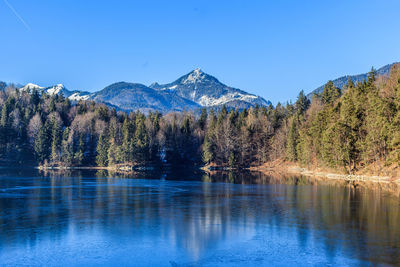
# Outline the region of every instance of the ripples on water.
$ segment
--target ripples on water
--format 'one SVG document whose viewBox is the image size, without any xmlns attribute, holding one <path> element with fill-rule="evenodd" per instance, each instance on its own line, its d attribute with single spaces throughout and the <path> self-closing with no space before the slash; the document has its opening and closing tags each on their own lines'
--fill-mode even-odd
<svg viewBox="0 0 400 267">
<path fill-rule="evenodd" d="M 282 176 L 267 176 L 257 173 L 222 173 L 210 175 L 199 173 L 156 174 L 148 173 L 117 175 L 104 172 L 37 173 L 30 170 L 2 170 L 0 174 L 0 263 L 4 265 L 79 265 L 192 266 L 204 266 L 317 265 L 330 263 L 338 265 L 373 264 L 395 265 L 400 263 L 400 200 L 379 190 L 354 189 L 337 182 L 318 182 L 304 177 Z"/>
</svg>

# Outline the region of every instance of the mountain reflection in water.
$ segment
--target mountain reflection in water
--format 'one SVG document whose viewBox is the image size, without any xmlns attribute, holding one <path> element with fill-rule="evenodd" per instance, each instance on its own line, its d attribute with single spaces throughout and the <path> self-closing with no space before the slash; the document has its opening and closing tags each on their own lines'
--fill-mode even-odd
<svg viewBox="0 0 400 267">
<path fill-rule="evenodd" d="M 52 265 L 120 264 L 125 265 L 204 265 L 208 266 L 278 264 L 290 265 L 327 264 L 400 264 L 400 200 L 380 190 L 355 189 L 336 182 L 317 182 L 311 178 L 288 176 L 268 176 L 258 173 L 215 173 L 211 175 L 200 173 L 180 173 L 170 174 L 142 173 L 121 175 L 111 174 L 104 171 L 93 171 L 61 173 L 38 173 L 27 170 L 9 170 L 1 169 L 0 174 L 0 258 L 1 264 Z"/>
</svg>

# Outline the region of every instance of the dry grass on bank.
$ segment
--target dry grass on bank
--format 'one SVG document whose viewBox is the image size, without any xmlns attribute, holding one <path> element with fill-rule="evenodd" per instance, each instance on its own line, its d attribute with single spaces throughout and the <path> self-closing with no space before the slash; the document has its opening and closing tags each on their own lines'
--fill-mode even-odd
<svg viewBox="0 0 400 267">
<path fill-rule="evenodd" d="M 340 170 L 323 167 L 312 166 L 304 167 L 297 165 L 297 164 L 280 159 L 274 161 L 268 162 L 260 166 L 251 167 L 250 170 L 259 171 L 266 173 L 277 172 L 285 172 L 309 176 L 315 176 L 324 177 L 332 179 L 351 180 L 364 181 L 379 182 L 390 183 L 392 182 L 400 184 L 400 168 L 396 165 L 384 166 L 384 164 L 375 163 L 367 166 L 350 175 L 346 173 L 344 169 Z"/>
</svg>

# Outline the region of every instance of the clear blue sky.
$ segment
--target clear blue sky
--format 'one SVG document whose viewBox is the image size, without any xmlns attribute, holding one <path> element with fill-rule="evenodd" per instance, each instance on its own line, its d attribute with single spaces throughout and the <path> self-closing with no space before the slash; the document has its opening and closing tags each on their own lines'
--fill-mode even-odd
<svg viewBox="0 0 400 267">
<path fill-rule="evenodd" d="M 69 89 L 95 91 L 117 81 L 141 82 L 147 85 L 154 81 L 162 83 L 170 82 L 198 67 L 229 85 L 260 95 L 274 103 L 295 99 L 301 88 L 308 92 L 329 80 L 343 75 L 366 72 L 373 66 L 377 67 L 400 60 L 400 1 L 342 1 L 338 0 L 316 1 L 225 1 L 221 0 L 207 1 L 135 1 L 13 0 L 0 0 L 0 49 L 1 53 L 0 80 L 24 84 L 30 82 L 45 86 L 62 83 Z"/>
</svg>

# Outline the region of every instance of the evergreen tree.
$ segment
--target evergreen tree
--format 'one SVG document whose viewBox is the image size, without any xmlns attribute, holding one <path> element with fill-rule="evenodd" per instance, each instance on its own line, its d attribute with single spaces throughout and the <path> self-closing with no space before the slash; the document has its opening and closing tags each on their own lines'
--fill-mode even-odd
<svg viewBox="0 0 400 267">
<path fill-rule="evenodd" d="M 141 114 L 136 117 L 136 121 L 135 142 L 136 160 L 140 161 L 141 162 L 148 160 L 149 156 L 149 147 L 148 138 L 146 130 L 145 123 L 144 115 Z"/>
<path fill-rule="evenodd" d="M 50 113 L 56 111 L 56 100 L 55 96 L 52 96 L 50 101 L 49 110 Z"/>
<path fill-rule="evenodd" d="M 48 157 L 50 153 L 49 149 L 50 145 L 50 129 L 51 125 L 49 120 L 46 120 L 46 121 L 44 125 L 39 131 L 34 144 L 34 148 L 36 156 L 37 159 L 39 163 L 43 163 Z"/>
<path fill-rule="evenodd" d="M 367 83 L 368 85 L 372 85 L 376 80 L 376 70 L 372 67 L 369 73 L 368 74 L 368 78 Z"/>
<path fill-rule="evenodd" d="M 298 114 L 298 115 L 302 115 L 308 108 L 310 104 L 310 102 L 306 96 L 305 95 L 303 89 L 299 94 L 297 100 L 295 104 L 295 108 Z"/>
<path fill-rule="evenodd" d="M 204 130 L 207 122 L 207 116 L 208 116 L 206 108 L 202 108 L 201 113 L 199 120 L 199 125 L 201 130 Z"/>
<path fill-rule="evenodd" d="M 103 137 L 103 134 L 100 134 L 99 139 L 97 145 L 97 149 L 96 164 L 99 166 L 107 166 L 108 164 L 108 151 L 109 147 L 108 143 L 107 138 Z"/>
<path fill-rule="evenodd" d="M 58 161 L 59 161 L 60 157 L 59 156 L 59 151 L 61 143 L 61 129 L 56 119 L 53 119 L 52 124 L 52 132 L 51 136 L 52 140 L 51 149 L 51 160 L 55 162 Z"/>
<path fill-rule="evenodd" d="M 332 104 L 340 95 L 340 89 L 336 87 L 335 86 L 332 81 L 329 81 L 325 86 L 323 91 L 322 94 L 322 99 L 323 103 L 328 104 Z"/>
<path fill-rule="evenodd" d="M 346 85 L 348 89 L 350 88 L 354 88 L 355 86 L 350 76 L 348 78 L 347 85 Z"/>
<path fill-rule="evenodd" d="M 122 150 L 123 156 L 122 160 L 125 162 L 132 162 L 133 158 L 133 150 L 132 131 L 132 126 L 130 121 L 129 121 L 127 116 L 125 116 L 125 117 L 122 128 L 122 133 L 123 137 L 122 144 Z"/>
<path fill-rule="evenodd" d="M 62 141 L 62 157 L 61 157 L 64 164 L 71 165 L 73 162 L 74 151 L 73 150 L 73 143 L 70 143 L 69 141 L 70 133 L 70 129 L 71 128 L 67 127 L 63 130 Z"/>
</svg>

